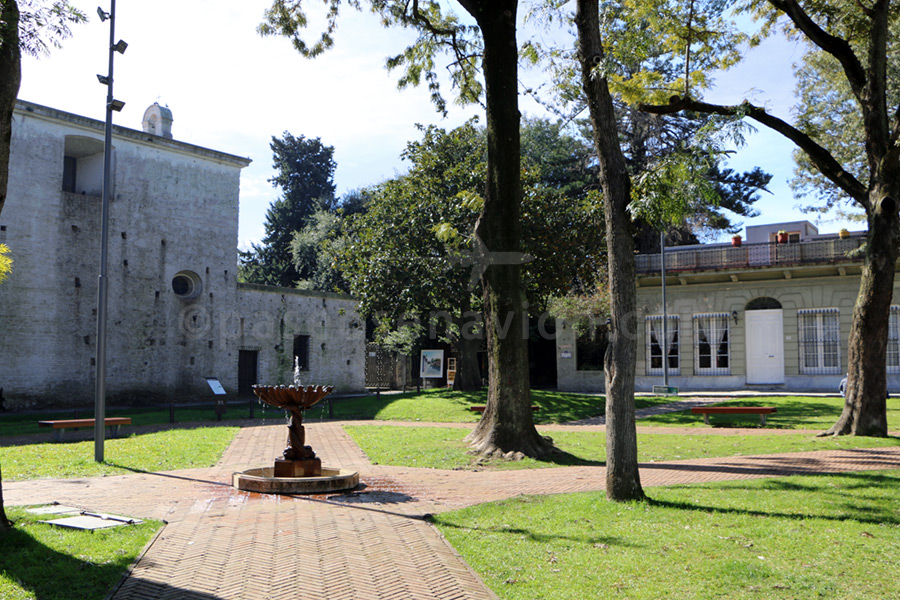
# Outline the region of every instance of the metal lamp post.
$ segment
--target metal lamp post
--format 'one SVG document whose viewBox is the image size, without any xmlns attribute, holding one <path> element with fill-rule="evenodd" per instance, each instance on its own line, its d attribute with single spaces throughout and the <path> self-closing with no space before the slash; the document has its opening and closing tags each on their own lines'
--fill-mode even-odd
<svg viewBox="0 0 900 600">
<path fill-rule="evenodd" d="M 113 76 L 114 58 L 116 51 L 123 54 L 128 45 L 123 41 L 115 42 L 115 0 L 111 0 L 109 14 L 98 7 L 98 14 L 102 22 L 109 19 L 110 27 L 108 72 L 106 76 L 98 75 L 98 80 L 108 88 L 106 106 L 101 221 L 101 245 L 100 268 L 98 282 L 95 409 L 95 462 L 104 462 L 105 423 L 107 310 L 108 288 L 107 272 L 109 232 L 108 228 L 111 185 L 112 113 L 120 111 L 125 104 L 113 98 Z"/>
<path fill-rule="evenodd" d="M 665 230 L 660 230 L 660 251 L 661 273 L 662 307 L 663 318 L 662 321 L 662 360 L 663 366 L 664 386 L 669 387 L 668 366 L 668 345 L 666 284 L 665 255 Z"/>
</svg>

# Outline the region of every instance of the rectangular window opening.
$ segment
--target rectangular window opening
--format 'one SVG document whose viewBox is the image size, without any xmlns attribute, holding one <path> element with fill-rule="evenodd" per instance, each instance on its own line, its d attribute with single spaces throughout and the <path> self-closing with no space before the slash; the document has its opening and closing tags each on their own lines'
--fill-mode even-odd
<svg viewBox="0 0 900 600">
<path fill-rule="evenodd" d="M 730 375 L 730 340 L 729 317 L 728 313 L 717 313 L 715 314 L 702 314 L 694 315 L 694 350 L 696 369 L 696 374 L 709 375 Z"/>
<path fill-rule="evenodd" d="M 889 327 L 886 357 L 887 373 L 896 374 L 900 373 L 900 306 L 893 305 L 890 307 L 889 320 Z"/>
<path fill-rule="evenodd" d="M 840 374 L 841 370 L 840 343 L 840 330 L 839 309 L 805 309 L 798 311 L 798 324 L 800 343 L 800 374 Z"/>
<path fill-rule="evenodd" d="M 308 371 L 310 367 L 310 335 L 296 335 L 294 339 L 293 349 L 294 363 L 299 369 L 301 371 Z"/>
<path fill-rule="evenodd" d="M 663 334 L 663 316 L 647 316 L 645 320 L 646 340 L 646 375 L 664 375 L 663 362 L 664 351 L 662 345 L 666 345 L 665 354 L 667 360 L 668 374 L 673 375 L 680 375 L 680 369 L 679 316 L 667 316 L 665 336 Z"/>
<path fill-rule="evenodd" d="M 593 330 L 579 334 L 576 340 L 576 371 L 602 371 L 604 368 L 604 359 L 608 343 L 606 328 L 591 328 Z"/>
</svg>

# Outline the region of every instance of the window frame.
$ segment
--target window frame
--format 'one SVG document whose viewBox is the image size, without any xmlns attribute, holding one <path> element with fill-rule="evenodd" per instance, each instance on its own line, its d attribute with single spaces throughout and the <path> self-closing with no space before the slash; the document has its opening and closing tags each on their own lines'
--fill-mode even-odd
<svg viewBox="0 0 900 600">
<path fill-rule="evenodd" d="M 841 364 L 841 342 L 840 309 L 836 308 L 818 308 L 814 309 L 799 309 L 797 315 L 799 363 L 799 371 L 801 375 L 838 375 L 842 373 Z M 812 357 L 816 364 L 810 364 Z M 809 320 L 810 316 L 814 318 L 810 324 Z M 826 363 L 831 361 L 835 363 L 830 365 Z"/>
<path fill-rule="evenodd" d="M 891 305 L 890 309 L 888 327 L 888 341 L 886 351 L 886 369 L 888 374 L 900 374 L 900 305 Z M 892 358 L 894 359 L 892 364 Z"/>
<path fill-rule="evenodd" d="M 311 353 L 311 336 L 304 334 L 299 334 L 294 336 L 293 347 L 293 353 L 294 363 L 300 372 L 306 372 L 310 371 Z M 299 359 L 306 357 L 304 361 Z"/>
<path fill-rule="evenodd" d="M 658 330 L 652 325 L 657 322 L 661 333 L 663 315 L 647 315 L 645 319 L 645 369 L 646 375 L 664 375 L 664 371 L 662 359 L 662 350 L 660 346 L 660 354 L 653 355 L 654 333 Z M 668 375 L 680 375 L 681 369 L 680 353 L 681 349 L 680 338 L 680 315 L 668 315 L 666 333 L 672 337 L 672 341 L 666 343 L 669 366 Z M 658 360 L 659 366 L 654 368 L 653 364 L 654 358 Z M 658 340 L 655 345 L 659 347 Z M 674 358 L 675 366 L 672 364 Z"/>
<path fill-rule="evenodd" d="M 730 314 L 724 313 L 699 313 L 692 316 L 694 336 L 693 340 L 694 370 L 695 375 L 730 375 L 732 362 L 731 347 Z M 704 357 L 701 353 L 701 331 L 706 337 L 706 344 L 709 348 L 708 355 Z M 709 366 L 700 366 L 704 359 L 709 359 Z M 724 355 L 721 351 L 723 343 L 725 347 Z M 701 324 L 705 324 L 705 331 L 701 328 Z M 720 336 L 724 330 L 724 339 Z"/>
</svg>

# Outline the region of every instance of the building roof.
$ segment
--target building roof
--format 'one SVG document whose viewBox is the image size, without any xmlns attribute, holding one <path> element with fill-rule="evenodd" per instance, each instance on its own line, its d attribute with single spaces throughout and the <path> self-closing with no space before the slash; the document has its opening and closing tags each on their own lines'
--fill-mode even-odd
<svg viewBox="0 0 900 600">
<path fill-rule="evenodd" d="M 137 143 L 180 153 L 196 156 L 242 168 L 249 166 L 253 160 L 247 157 L 242 157 L 183 142 L 146 133 L 142 131 L 128 128 L 113 124 L 113 134 L 114 138 L 129 140 Z M 15 112 L 32 117 L 69 124 L 84 129 L 95 131 L 102 135 L 105 128 L 105 122 L 22 100 L 17 100 Z"/>
</svg>

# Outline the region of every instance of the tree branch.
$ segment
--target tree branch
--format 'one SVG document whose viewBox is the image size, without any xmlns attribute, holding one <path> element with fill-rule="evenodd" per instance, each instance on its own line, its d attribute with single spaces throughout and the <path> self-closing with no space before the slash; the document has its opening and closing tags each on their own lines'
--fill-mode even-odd
<svg viewBox="0 0 900 600">
<path fill-rule="evenodd" d="M 768 0 L 771 5 L 786 14 L 798 29 L 813 43 L 827 53 L 833 56 L 840 62 L 854 94 L 859 98 L 865 83 L 865 69 L 847 41 L 841 38 L 831 35 L 814 22 L 810 16 L 801 8 L 796 0 Z"/>
<path fill-rule="evenodd" d="M 655 114 L 672 114 L 685 110 L 728 116 L 747 116 L 787 137 L 806 153 L 821 173 L 863 207 L 867 207 L 868 193 L 866 187 L 851 174 L 844 170 L 828 151 L 803 132 L 779 118 L 769 114 L 762 108 L 756 106 L 747 101 L 735 106 L 718 105 L 675 96 L 668 105 L 638 105 L 640 110 Z"/>
</svg>

